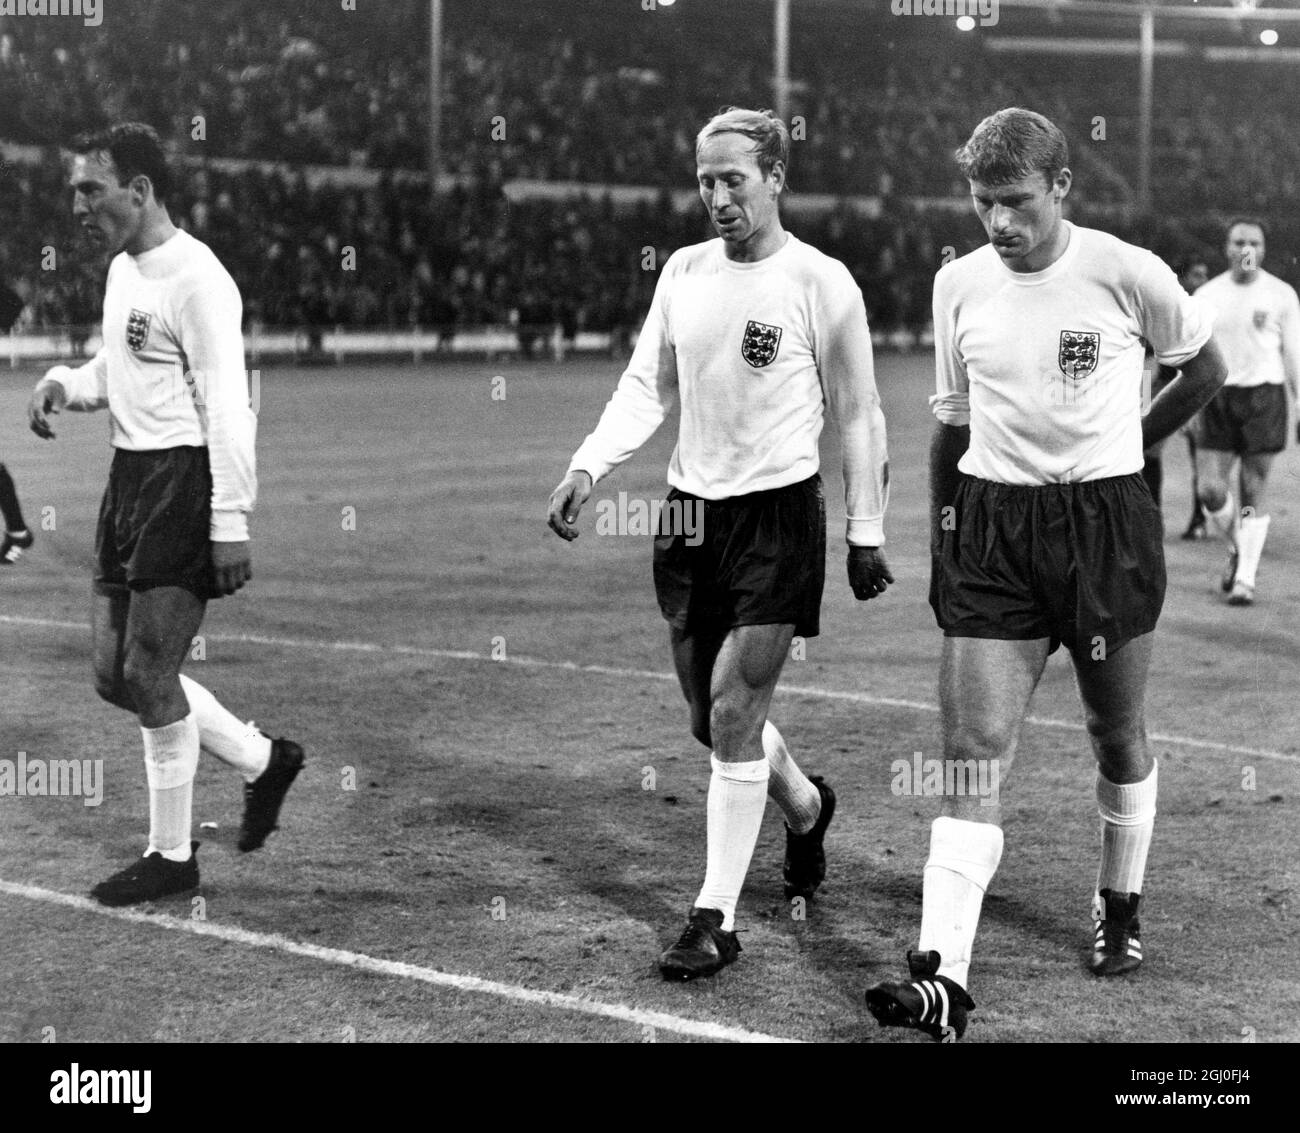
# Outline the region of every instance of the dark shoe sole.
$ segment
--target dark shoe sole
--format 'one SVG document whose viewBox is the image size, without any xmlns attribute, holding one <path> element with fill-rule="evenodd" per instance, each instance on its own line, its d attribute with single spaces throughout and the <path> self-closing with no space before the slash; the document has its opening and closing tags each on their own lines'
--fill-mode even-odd
<svg viewBox="0 0 1300 1133">
<path fill-rule="evenodd" d="M 1126 956 L 1108 956 L 1099 961 L 1090 961 L 1089 969 L 1093 975 L 1100 977 L 1110 977 L 1128 974 L 1141 966 L 1143 959 Z"/>
<path fill-rule="evenodd" d="M 199 887 L 200 877 L 196 857 L 198 846 L 196 841 L 192 846 L 192 856 L 186 863 L 169 863 L 180 867 L 173 871 L 173 878 L 146 891 L 139 886 L 132 890 L 125 889 L 121 886 L 115 886 L 111 878 L 97 885 L 90 891 L 89 896 L 100 904 L 109 907 L 121 907 L 149 902 L 193 891 Z"/>
<path fill-rule="evenodd" d="M 716 974 L 724 968 L 735 962 L 735 956 L 730 959 L 721 959 L 716 963 L 700 968 L 689 967 L 661 958 L 658 965 L 661 974 L 666 981 L 684 982 L 700 978 L 706 978 Z"/>
</svg>

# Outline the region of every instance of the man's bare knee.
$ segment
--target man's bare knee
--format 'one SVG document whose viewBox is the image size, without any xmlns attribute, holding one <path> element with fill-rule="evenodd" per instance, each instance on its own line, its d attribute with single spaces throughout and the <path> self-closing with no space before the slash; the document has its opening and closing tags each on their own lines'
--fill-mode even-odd
<svg viewBox="0 0 1300 1133">
<path fill-rule="evenodd" d="M 146 669 L 134 669 L 128 665 L 124 670 L 122 685 L 126 700 L 134 711 L 141 716 L 152 716 L 162 705 L 164 698 L 162 690 L 163 683 L 153 671 Z"/>
<path fill-rule="evenodd" d="M 147 641 L 131 642 L 123 663 L 121 685 L 140 716 L 150 715 L 166 705 L 178 676 L 176 669 L 156 645 Z"/>
<path fill-rule="evenodd" d="M 1088 731 L 1099 768 L 1104 776 L 1112 782 L 1123 783 L 1141 781 L 1150 771 L 1150 760 L 1142 728 L 1129 722 L 1118 724 L 1095 722 L 1088 723 Z"/>
<path fill-rule="evenodd" d="M 948 735 L 945 740 L 945 758 L 960 760 L 983 760 L 1008 758 L 1013 751 L 1016 728 L 1001 728 L 982 723 L 974 724 L 965 724 Z"/>
<path fill-rule="evenodd" d="M 709 716 L 709 729 L 714 748 L 721 758 L 735 760 L 748 739 L 759 734 L 762 722 L 752 697 L 743 693 L 721 695 L 713 701 Z"/>
<path fill-rule="evenodd" d="M 1226 485 L 1220 482 L 1207 482 L 1203 480 L 1198 483 L 1198 498 L 1203 507 L 1210 511 L 1216 512 L 1222 509 L 1227 499 Z"/>
</svg>

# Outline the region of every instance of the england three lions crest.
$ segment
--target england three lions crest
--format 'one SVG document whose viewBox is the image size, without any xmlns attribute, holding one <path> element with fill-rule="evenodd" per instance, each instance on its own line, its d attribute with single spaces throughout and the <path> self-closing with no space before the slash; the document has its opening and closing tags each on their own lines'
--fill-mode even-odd
<svg viewBox="0 0 1300 1133">
<path fill-rule="evenodd" d="M 1059 368 L 1066 377 L 1077 381 L 1086 377 L 1096 369 L 1099 355 L 1100 333 L 1064 330 L 1060 334 L 1058 361 Z"/>
<path fill-rule="evenodd" d="M 151 322 L 151 315 L 133 308 L 129 314 L 126 326 L 126 341 L 128 346 L 132 351 L 139 352 L 143 347 L 147 339 Z"/>
<path fill-rule="evenodd" d="M 751 320 L 747 324 L 741 348 L 742 357 L 752 368 L 761 368 L 771 363 L 776 357 L 782 335 L 782 328 Z"/>
</svg>

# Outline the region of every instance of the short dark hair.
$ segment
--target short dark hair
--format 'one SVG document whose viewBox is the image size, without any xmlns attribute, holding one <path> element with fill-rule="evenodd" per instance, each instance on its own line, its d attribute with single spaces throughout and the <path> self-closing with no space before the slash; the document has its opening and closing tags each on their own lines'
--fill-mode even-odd
<svg viewBox="0 0 1300 1133">
<path fill-rule="evenodd" d="M 1225 239 L 1229 236 L 1233 228 L 1239 225 L 1249 225 L 1259 228 L 1266 242 L 1268 238 L 1268 232 L 1266 224 L 1260 217 L 1251 215 L 1237 215 L 1229 219 L 1224 230 Z"/>
<path fill-rule="evenodd" d="M 72 141 L 71 150 L 74 154 L 108 154 L 117 172 L 119 185 L 125 184 L 136 176 L 143 175 L 149 178 L 157 203 L 164 203 L 172 188 L 171 174 L 164 149 L 157 133 L 151 126 L 138 122 L 127 122 L 83 134 Z"/>
<path fill-rule="evenodd" d="M 1001 109 L 981 121 L 965 144 L 954 153 L 962 174 L 968 179 L 991 185 L 1001 185 L 1017 181 L 1036 172 L 1042 172 L 1050 184 L 1068 163 L 1068 146 L 1062 131 L 1047 118 L 1033 111 L 1017 107 Z"/>
</svg>

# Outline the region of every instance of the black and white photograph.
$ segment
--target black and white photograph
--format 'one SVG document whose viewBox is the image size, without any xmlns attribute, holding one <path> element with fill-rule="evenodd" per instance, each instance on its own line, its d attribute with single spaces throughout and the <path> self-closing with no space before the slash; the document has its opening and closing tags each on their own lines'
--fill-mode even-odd
<svg viewBox="0 0 1300 1133">
<path fill-rule="evenodd" d="M 1259 1048 L 1300 1041 L 1300 972 L 1292 904 L 1300 892 L 1300 0 L 0 0 L 0 1043 L 41 1047 L 20 1088 L 46 1112 L 170 1114 L 196 1043 L 243 1075 L 265 1044 L 331 1045 L 323 1076 L 392 1044 L 858 1043 L 893 1048 L 876 1072 L 925 1089 L 928 1045 L 1073 1044 L 1096 1108 L 1240 1109 L 1285 1079 L 1261 1065 Z"/>
</svg>

